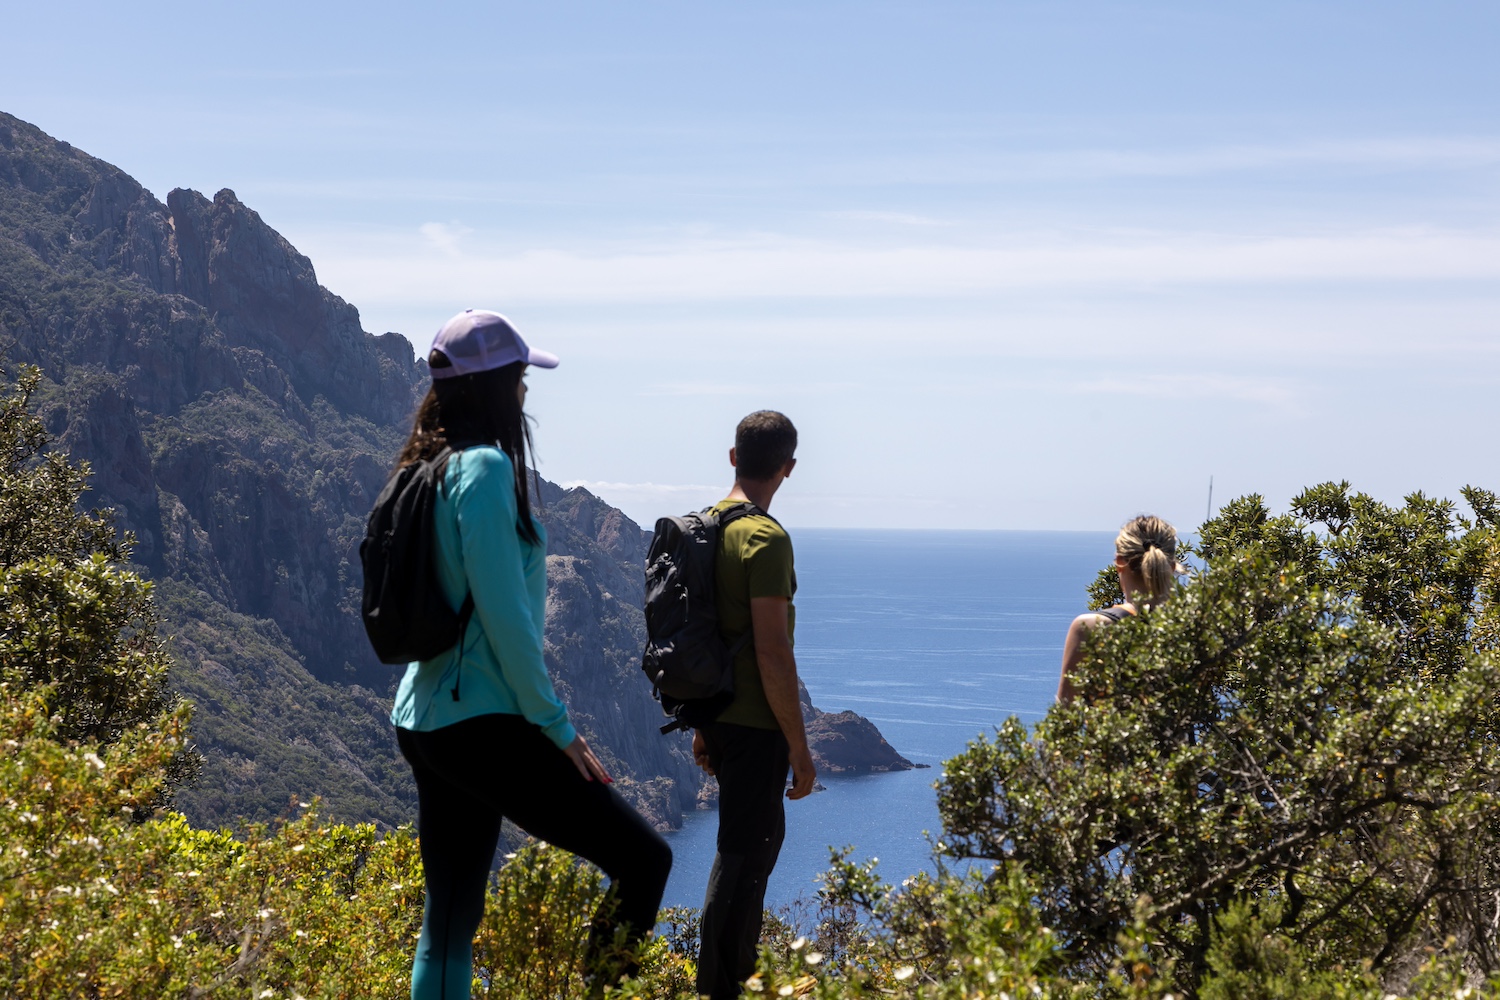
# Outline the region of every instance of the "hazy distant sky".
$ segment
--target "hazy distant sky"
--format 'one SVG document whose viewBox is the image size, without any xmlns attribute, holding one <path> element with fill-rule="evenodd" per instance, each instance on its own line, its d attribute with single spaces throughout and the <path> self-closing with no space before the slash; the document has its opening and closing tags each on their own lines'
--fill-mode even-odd
<svg viewBox="0 0 1500 1000">
<path fill-rule="evenodd" d="M 311 258 L 323 283 L 358 307 L 368 331 L 400 330 L 424 350 L 440 321 L 466 305 L 500 309 L 564 366 L 530 377 L 543 474 L 562 483 L 583 482 L 642 521 L 709 502 L 725 492 L 733 423 L 750 409 L 783 409 L 802 431 L 801 463 L 773 509 L 792 525 L 1108 528 L 1145 509 L 1195 526 L 1209 499 L 1261 491 L 1279 506 L 1301 485 L 1342 477 L 1388 501 L 1417 489 L 1453 497 L 1466 481 L 1499 488 L 1500 228 L 1500 3 L 1186 3 L 466 3 L 10 4 L 0 16 L 0 107 L 128 171 L 154 191 L 230 188 Z"/>
</svg>

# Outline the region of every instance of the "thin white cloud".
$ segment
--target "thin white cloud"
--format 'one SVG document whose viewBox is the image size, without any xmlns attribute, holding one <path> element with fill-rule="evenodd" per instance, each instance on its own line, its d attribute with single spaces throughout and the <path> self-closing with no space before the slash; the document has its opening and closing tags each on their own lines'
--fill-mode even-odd
<svg viewBox="0 0 1500 1000">
<path fill-rule="evenodd" d="M 638 394 L 642 396 L 736 396 L 763 395 L 767 387 L 761 383 L 674 382 L 653 384 L 645 387 Z M 779 387 L 779 391 L 789 395 L 821 395 L 845 390 L 856 387 L 856 382 L 799 382 L 793 385 Z"/>
<path fill-rule="evenodd" d="M 998 185 L 1177 177 L 1205 177 L 1294 171 L 1300 175 L 1322 171 L 1447 173 L 1500 168 L 1500 139 L 1492 136 L 1413 136 L 1168 148 L 1137 147 L 1003 148 L 980 153 L 877 154 L 852 136 L 847 145 L 857 156 L 835 149 L 769 163 L 713 164 L 712 169 L 653 170 L 649 175 L 624 172 L 613 166 L 607 174 L 571 165 L 558 167 L 559 175 L 533 174 L 478 178 L 374 176 L 313 180 L 303 176 L 262 177 L 250 185 L 256 192 L 336 201 L 514 203 L 549 203 L 579 209 L 596 202 L 616 205 L 625 190 L 653 198 L 672 191 L 716 192 L 836 186 L 842 199 L 851 188 L 898 186 L 914 190 L 930 185 Z M 394 130 L 389 123 L 313 110 L 302 126 L 311 141 L 370 142 L 369 135 L 413 134 L 431 123 L 409 122 Z M 945 226 L 954 222 L 942 216 L 892 210 L 831 209 L 823 213 L 830 218 L 911 226 Z M 556 121 L 507 122 L 490 130 L 513 141 L 517 128 L 545 133 L 558 129 Z M 280 136 L 287 125 L 281 116 L 235 123 L 236 130 L 253 134 L 264 128 Z M 944 148 L 943 138 L 913 134 L 908 148 Z M 701 140 L 703 131 L 691 128 L 683 133 Z M 806 152 L 806 142 L 788 146 Z"/>
<path fill-rule="evenodd" d="M 1451 137 L 1413 136 L 1371 139 L 1270 144 L 1243 144 L 1177 149 L 1094 148 L 993 154 L 980 168 L 994 179 L 1053 178 L 1111 178 L 1188 176 L 1316 168 L 1391 170 L 1468 170 L 1500 166 L 1500 141 L 1492 137 Z"/>
<path fill-rule="evenodd" d="M 644 387 L 639 394 L 645 396 L 739 396 L 762 392 L 764 387 L 752 384 L 740 384 L 709 382 L 679 382 L 656 384 Z"/>
<path fill-rule="evenodd" d="M 1204 372 L 1171 375 L 1143 374 L 1127 377 L 1112 377 L 1082 380 L 1059 386 L 1072 393 L 1137 396 L 1169 401 L 1202 400 L 1233 400 L 1258 404 L 1279 409 L 1294 408 L 1297 394 L 1286 379 L 1237 376 Z"/>
<path fill-rule="evenodd" d="M 419 227 L 419 231 L 429 246 L 451 260 L 459 259 L 464 255 L 459 245 L 462 239 L 473 232 L 471 228 L 454 223 L 427 222 Z"/>
<path fill-rule="evenodd" d="M 351 301 L 373 304 L 496 296 L 526 304 L 675 302 L 716 300 L 962 297 L 1041 289 L 1144 289 L 1184 285 L 1309 284 L 1337 282 L 1435 282 L 1500 280 L 1500 233 L 1419 229 L 1257 238 L 1171 233 L 1045 235 L 988 246 L 963 246 L 934 243 L 887 247 L 781 237 L 754 237 L 736 241 L 692 241 L 628 249 L 578 250 L 542 248 L 511 252 L 472 250 L 457 257 L 457 237 L 448 230 L 423 228 L 424 247 L 390 246 L 375 254 L 367 247 L 325 248 L 317 259 L 328 284 Z"/>
<path fill-rule="evenodd" d="M 902 212 L 867 210 L 847 210 L 827 212 L 829 218 L 858 222 L 866 222 L 909 227 L 944 227 L 954 225 L 952 221 L 933 216 Z"/>
</svg>

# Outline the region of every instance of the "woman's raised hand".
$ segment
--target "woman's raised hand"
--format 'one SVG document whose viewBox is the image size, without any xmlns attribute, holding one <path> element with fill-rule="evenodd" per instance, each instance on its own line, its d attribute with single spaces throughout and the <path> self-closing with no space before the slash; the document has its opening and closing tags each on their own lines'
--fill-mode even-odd
<svg viewBox="0 0 1500 1000">
<path fill-rule="evenodd" d="M 580 734 L 563 750 L 565 754 L 570 758 L 581 774 L 587 780 L 598 780 L 608 785 L 614 781 Z"/>
</svg>

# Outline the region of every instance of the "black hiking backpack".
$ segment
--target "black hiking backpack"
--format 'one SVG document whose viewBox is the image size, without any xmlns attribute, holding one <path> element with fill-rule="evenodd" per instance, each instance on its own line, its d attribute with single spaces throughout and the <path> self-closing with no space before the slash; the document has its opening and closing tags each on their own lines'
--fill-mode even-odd
<svg viewBox="0 0 1500 1000">
<path fill-rule="evenodd" d="M 716 600 L 715 566 L 721 530 L 739 517 L 765 513 L 752 503 L 743 502 L 716 514 L 712 509 L 657 520 L 645 567 L 645 613 L 647 638 L 641 666 L 671 722 L 661 728 L 663 734 L 713 721 L 734 699 L 734 658 L 753 638 L 749 631 L 729 645 L 721 638 Z"/>
<path fill-rule="evenodd" d="M 401 664 L 434 658 L 459 643 L 473 610 L 473 593 L 467 594 L 461 608 L 456 613 L 445 600 L 436 572 L 434 517 L 438 486 L 450 457 L 464 446 L 446 447 L 430 460 L 408 464 L 395 472 L 385 486 L 370 513 L 360 551 L 363 574 L 362 620 L 373 648 L 382 663 Z"/>
</svg>

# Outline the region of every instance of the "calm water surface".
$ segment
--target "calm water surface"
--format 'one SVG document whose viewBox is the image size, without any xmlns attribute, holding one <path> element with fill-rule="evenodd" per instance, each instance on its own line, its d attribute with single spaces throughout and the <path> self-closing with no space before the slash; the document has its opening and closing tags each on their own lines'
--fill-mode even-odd
<svg viewBox="0 0 1500 1000">
<path fill-rule="evenodd" d="M 847 778 L 820 776 L 826 790 L 787 805 L 787 837 L 768 891 L 768 906 L 786 905 L 816 890 L 815 876 L 827 867 L 829 846 L 853 845 L 855 858 L 878 857 L 884 878 L 894 882 L 931 864 L 926 832 L 941 832 L 932 786 L 943 762 L 1011 714 L 1033 723 L 1048 709 L 1055 693 L 1062 643 L 1069 621 L 1087 606 L 1086 586 L 1113 557 L 1113 533 L 811 530 L 793 531 L 798 578 L 796 650 L 799 670 L 817 706 L 826 711 L 852 710 L 869 718 L 904 757 L 933 768 Z M 670 837 L 676 860 L 663 905 L 700 905 L 714 851 L 716 813 L 690 814 L 681 830 Z"/>
</svg>

